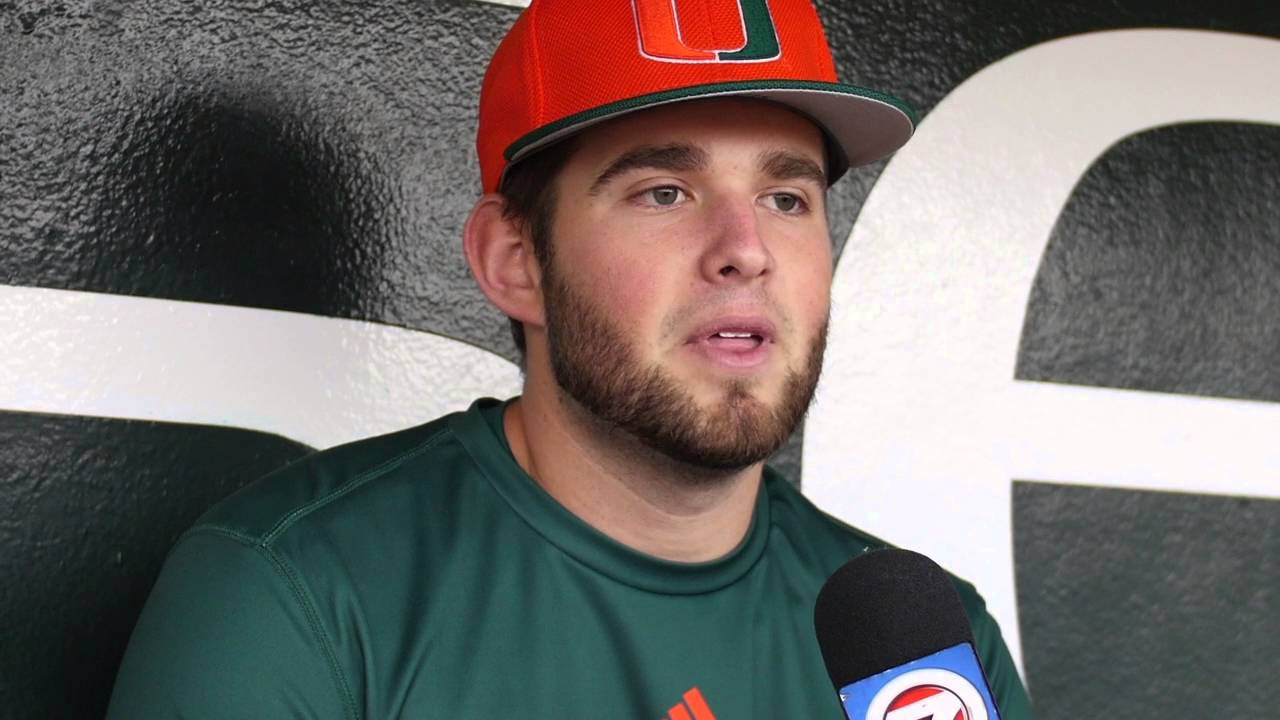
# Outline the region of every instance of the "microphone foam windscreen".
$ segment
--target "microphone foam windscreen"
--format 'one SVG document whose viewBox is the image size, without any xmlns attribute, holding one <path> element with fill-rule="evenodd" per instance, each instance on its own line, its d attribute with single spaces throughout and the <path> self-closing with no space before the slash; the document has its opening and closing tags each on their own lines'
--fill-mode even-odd
<svg viewBox="0 0 1280 720">
<path fill-rule="evenodd" d="M 852 683 L 964 642 L 973 643 L 972 631 L 961 601 L 949 575 L 930 559 L 917 553 L 898 549 L 882 549 L 867 552 L 850 560 L 829 578 L 819 593 L 815 608 L 815 630 L 827 670 L 837 691 Z"/>
</svg>

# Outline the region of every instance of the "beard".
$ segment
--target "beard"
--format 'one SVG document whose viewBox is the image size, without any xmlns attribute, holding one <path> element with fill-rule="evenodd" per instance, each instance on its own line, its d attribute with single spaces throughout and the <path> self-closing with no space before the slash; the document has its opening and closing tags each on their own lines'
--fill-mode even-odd
<svg viewBox="0 0 1280 720">
<path fill-rule="evenodd" d="M 738 470 L 762 461 L 783 445 L 808 411 L 820 373 L 827 335 L 826 320 L 809 344 L 808 354 L 799 370 L 788 368 L 781 399 L 770 406 L 753 395 L 751 381 L 739 378 L 725 381 L 720 395 L 710 407 L 701 407 L 691 393 L 661 366 L 640 362 L 623 334 L 617 331 L 596 306 L 587 301 L 553 271 L 554 260 L 544 270 L 545 319 L 552 372 L 561 390 L 597 419 L 634 437 L 642 444 L 674 460 L 701 469 L 719 471 Z"/>
</svg>

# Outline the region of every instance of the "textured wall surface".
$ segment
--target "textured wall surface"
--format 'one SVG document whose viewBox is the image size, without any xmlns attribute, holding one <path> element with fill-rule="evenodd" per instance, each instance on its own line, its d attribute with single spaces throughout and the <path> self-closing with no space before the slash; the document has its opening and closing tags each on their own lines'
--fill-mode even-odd
<svg viewBox="0 0 1280 720">
<path fill-rule="evenodd" d="M 169 545 L 211 505 L 245 483 L 308 452 L 306 447 L 279 438 L 238 430 L 60 416 L 0 412 L 0 544 L 0 606 L 4 640 L 0 650 L 0 716 L 16 718 L 57 717 L 78 718 L 101 717 L 112 678 L 132 628 Z"/>
<path fill-rule="evenodd" d="M 1053 231 L 1030 297 L 1016 374 L 1020 379 L 1280 402 L 1280 322 L 1280 132 L 1280 126 L 1203 123 L 1158 128 L 1125 139 L 1096 161 L 1078 185 Z"/>
<path fill-rule="evenodd" d="M 1077 186 L 1052 233 L 1030 296 L 1016 374 L 1021 379 L 1280 403 L 1280 226 L 1280 126 L 1200 122 L 1153 129 L 1120 141 L 1093 164 Z M 1047 715 L 1066 717 L 1065 708 L 1088 706 L 1100 717 L 1153 717 L 1155 713 L 1193 717 L 1269 715 L 1280 699 L 1273 681 L 1280 669 L 1280 501 L 1078 487 L 1018 482 L 1014 490 L 1014 545 L 1019 576 L 1018 590 L 1028 676 L 1039 695 L 1054 701 Z M 1075 670 L 1092 661 L 1108 668 L 1083 682 Z M 1280 486 L 1280 467 L 1270 474 Z"/>
<path fill-rule="evenodd" d="M 518 9 L 465 0 L 189 3 L 175 0 L 0 0 L 0 284 L 287 311 L 363 321 L 436 334 L 513 358 L 505 323 L 472 285 L 459 251 L 461 224 L 480 187 L 473 149 L 476 98 L 485 62 Z M 1144 132 L 1112 148 L 1082 180 L 1054 230 L 1030 299 L 1016 371 L 1021 379 L 1277 402 L 1280 398 L 1277 352 L 1280 142 L 1275 128 L 1218 122 Z M 309 450 L 303 442 L 263 433 L 252 402 L 217 423 L 225 427 L 78 416 L 69 397 L 63 415 L 22 412 L 0 403 L 0 718 L 100 716 L 128 633 L 169 544 L 202 510 L 246 481 Z M 1118 708 L 1112 717 L 1161 717 L 1185 707 L 1186 691 L 1205 685 L 1206 673 L 1272 678 L 1278 652 L 1262 626 L 1276 618 L 1275 502 L 1106 491 L 1028 482 L 1015 486 L 1014 537 L 1025 665 L 1042 718 L 1071 717 L 1090 707 Z M 820 1 L 843 80 L 898 93 L 927 114 L 968 77 L 1020 50 L 1064 36 L 1117 28 L 1176 27 L 1280 37 L 1280 12 L 1259 3 L 1082 0 L 1067 3 Z M 833 241 L 840 250 L 886 163 L 839 182 L 830 201 Z M 1280 706 L 1275 684 L 1263 682 L 1219 703 L 1218 717 Z M 2 304 L 0 329 L 36 342 L 55 330 L 23 320 L 37 314 Z M 31 358 L 12 358 L 0 347 L 0 396 L 27 381 Z M 799 478 L 800 433 L 778 459 L 790 477 Z M 1167 662 L 1166 653 L 1194 647 L 1194 662 Z M 169 381 L 163 362 L 151 363 L 157 385 Z M 1099 565 L 1096 541 L 1105 543 L 1107 564 Z M 1246 535 L 1222 516 L 1249 523 Z M 94 353 L 70 344 L 57 352 Z"/>
<path fill-rule="evenodd" d="M 1037 651 L 1027 653 L 1027 671 L 1037 697 L 1049 698 L 1039 710 L 1044 717 L 1071 717 L 1073 708 L 1088 708 L 1088 716 L 1102 718 L 1178 718 L 1271 717 L 1276 706 L 1275 678 L 1280 676 L 1280 501 L 1076 487 L 1020 482 L 1014 488 L 1016 551 L 1027 576 L 1018 584 L 1026 644 Z"/>
<path fill-rule="evenodd" d="M 6 283 L 232 304 L 364 319 L 443 333 L 509 354 L 504 321 L 488 308 L 458 253 L 461 228 L 479 185 L 474 155 L 475 102 L 486 59 L 514 16 L 514 10 L 480 3 L 135 3 L 84 1 L 0 3 L 0 170 L 0 227 L 5 228 L 0 277 Z"/>
</svg>

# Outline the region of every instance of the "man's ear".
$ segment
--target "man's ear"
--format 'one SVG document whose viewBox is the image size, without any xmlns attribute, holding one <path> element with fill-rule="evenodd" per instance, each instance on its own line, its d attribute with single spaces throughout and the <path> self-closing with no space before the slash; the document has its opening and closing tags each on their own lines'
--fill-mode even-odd
<svg viewBox="0 0 1280 720">
<path fill-rule="evenodd" d="M 499 194 L 489 194 L 482 197 L 475 205 L 464 227 L 464 250 L 472 273 L 482 291 L 495 306 L 508 316 L 523 323 L 544 326 L 544 313 L 541 289 L 541 277 L 530 239 L 519 222 L 504 217 L 505 199 Z"/>
</svg>

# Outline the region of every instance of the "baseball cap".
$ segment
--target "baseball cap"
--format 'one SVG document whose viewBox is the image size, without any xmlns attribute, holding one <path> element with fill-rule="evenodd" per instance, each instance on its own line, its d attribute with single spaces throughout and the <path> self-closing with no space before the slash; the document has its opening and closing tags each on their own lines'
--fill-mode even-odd
<svg viewBox="0 0 1280 720">
<path fill-rule="evenodd" d="M 823 27 L 811 0 L 533 0 L 503 39 L 490 62 L 481 91 L 477 147 L 485 193 L 496 191 L 508 166 L 591 125 L 648 107 L 694 99 L 731 96 L 757 98 L 782 104 L 814 121 L 828 135 L 831 183 L 849 168 L 889 156 L 909 139 L 916 123 L 915 112 L 903 101 L 884 93 L 838 82 Z"/>
</svg>

